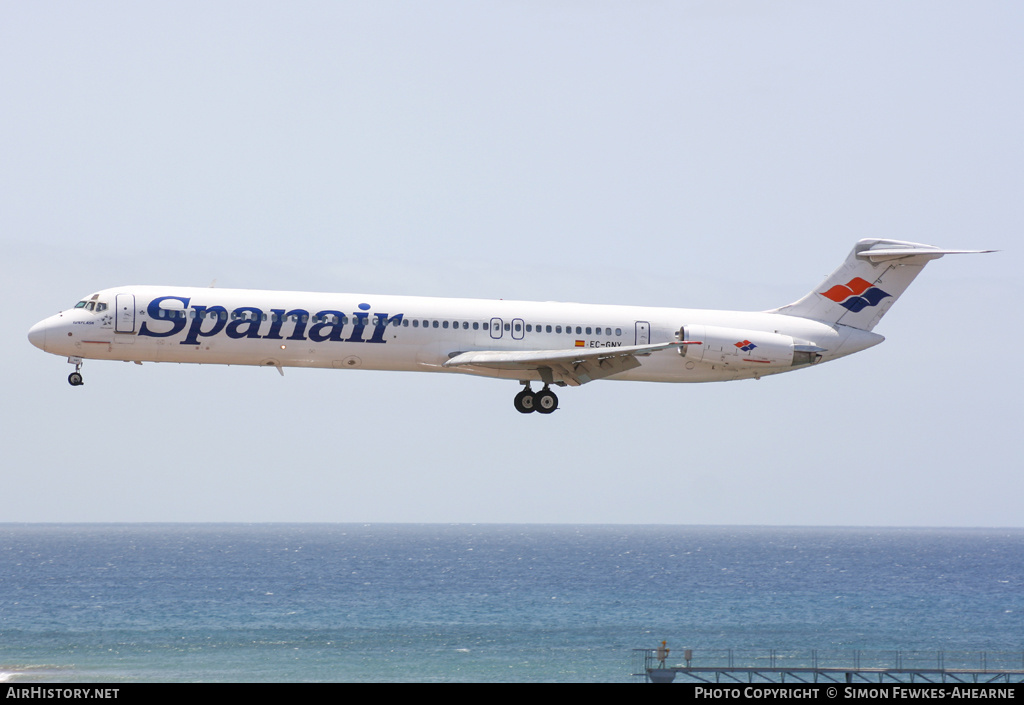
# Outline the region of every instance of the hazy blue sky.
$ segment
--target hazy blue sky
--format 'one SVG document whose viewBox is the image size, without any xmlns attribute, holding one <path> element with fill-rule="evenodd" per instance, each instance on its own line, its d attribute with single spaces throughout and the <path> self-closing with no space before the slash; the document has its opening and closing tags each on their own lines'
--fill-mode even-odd
<svg viewBox="0 0 1024 705">
<path fill-rule="evenodd" d="M 1 521 L 239 521 L 548 522 L 821 525 L 1023 526 L 1021 246 L 1024 229 L 1024 4 L 1017 2 L 231 2 L 0 2 L 0 285 L 4 298 Z M 890 237 L 954 248 L 998 248 L 999 254 L 945 258 L 930 265 L 876 329 L 888 342 L 852 358 L 755 382 L 685 385 L 600 382 L 560 392 L 561 410 L 549 417 L 513 411 L 514 382 L 445 375 L 252 368 L 86 362 L 84 388 L 66 384 L 71 365 L 28 344 L 27 328 L 97 289 L 142 283 L 527 299 L 761 310 L 792 302 L 817 285 L 863 237 Z"/>
</svg>

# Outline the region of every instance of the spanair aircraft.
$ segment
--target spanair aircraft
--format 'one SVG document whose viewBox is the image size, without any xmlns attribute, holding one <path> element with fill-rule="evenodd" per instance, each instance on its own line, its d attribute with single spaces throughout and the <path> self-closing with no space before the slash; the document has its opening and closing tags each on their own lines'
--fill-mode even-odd
<svg viewBox="0 0 1024 705">
<path fill-rule="evenodd" d="M 931 246 L 893 240 L 871 239 L 859 241 L 844 262 L 818 287 L 794 303 L 764 313 L 568 303 L 142 286 L 129 286 L 103 290 L 32 327 L 27 336 L 34 345 L 75 365 L 69 384 L 82 385 L 81 367 L 84 359 L 271 366 L 283 374 L 286 367 L 452 372 L 515 380 L 524 386 L 513 401 L 520 413 L 552 413 L 559 405 L 551 386 L 576 386 L 600 379 L 664 382 L 705 382 L 757 378 L 815 365 L 867 349 L 885 340 L 872 329 L 928 262 L 948 254 L 988 251 L 943 250 Z M 538 392 L 530 387 L 535 381 L 544 384 Z"/>
</svg>

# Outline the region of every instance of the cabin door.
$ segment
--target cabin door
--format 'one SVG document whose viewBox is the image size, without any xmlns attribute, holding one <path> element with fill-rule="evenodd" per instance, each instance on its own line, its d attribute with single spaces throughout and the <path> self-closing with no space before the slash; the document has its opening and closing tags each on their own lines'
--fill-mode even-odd
<svg viewBox="0 0 1024 705">
<path fill-rule="evenodd" d="M 643 321 L 635 321 L 635 345 L 646 345 L 650 343 L 650 326 L 649 322 Z"/>
<path fill-rule="evenodd" d="M 134 294 L 122 294 L 118 293 L 115 299 L 115 334 L 134 334 L 136 323 L 135 298 Z M 135 337 L 118 339 L 115 335 L 115 340 L 119 340 L 119 342 L 133 342 Z"/>
</svg>

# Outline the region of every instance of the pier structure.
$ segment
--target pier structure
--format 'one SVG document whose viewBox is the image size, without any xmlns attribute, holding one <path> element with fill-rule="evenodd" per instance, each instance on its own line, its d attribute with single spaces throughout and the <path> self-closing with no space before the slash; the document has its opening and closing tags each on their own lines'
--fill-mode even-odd
<svg viewBox="0 0 1024 705">
<path fill-rule="evenodd" d="M 965 651 L 847 650 L 815 650 L 669 649 L 665 641 L 656 649 L 633 649 L 633 676 L 646 682 L 735 683 L 939 683 L 1024 683 L 1024 652 Z"/>
</svg>

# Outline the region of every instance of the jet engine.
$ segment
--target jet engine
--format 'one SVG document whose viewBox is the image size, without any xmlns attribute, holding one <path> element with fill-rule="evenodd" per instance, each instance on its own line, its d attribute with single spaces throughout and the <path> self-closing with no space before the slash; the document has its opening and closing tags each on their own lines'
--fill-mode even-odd
<svg viewBox="0 0 1024 705">
<path fill-rule="evenodd" d="M 676 337 L 685 344 L 678 347 L 679 354 L 689 361 L 718 365 L 739 369 L 776 369 L 815 364 L 827 350 L 790 336 L 776 333 L 702 325 L 687 325 L 680 328 Z"/>
</svg>

